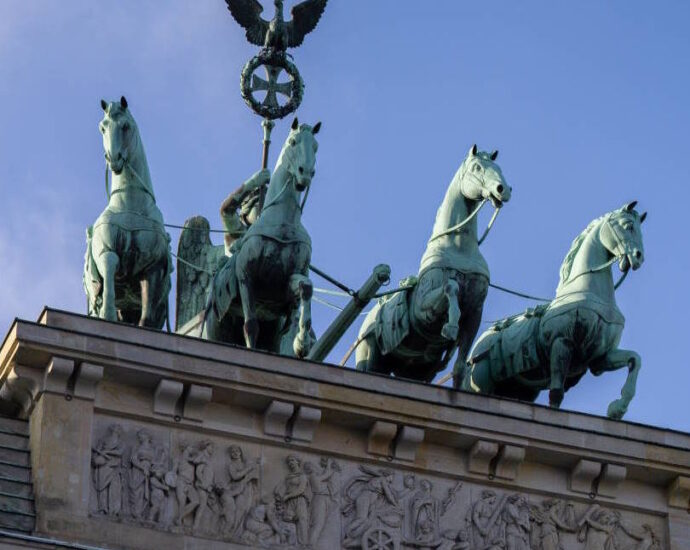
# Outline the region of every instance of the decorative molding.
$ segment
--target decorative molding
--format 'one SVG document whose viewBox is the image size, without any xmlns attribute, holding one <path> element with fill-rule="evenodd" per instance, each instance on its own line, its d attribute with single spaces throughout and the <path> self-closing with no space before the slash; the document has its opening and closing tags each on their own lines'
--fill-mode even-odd
<svg viewBox="0 0 690 550">
<path fill-rule="evenodd" d="M 321 419 L 321 410 L 315 408 L 304 406 L 299 406 L 292 421 L 290 436 L 295 440 L 310 442 L 313 440 L 315 430 Z"/>
<path fill-rule="evenodd" d="M 59 357 L 53 357 L 47 367 L 45 371 L 43 390 L 48 393 L 53 393 L 61 395 L 68 395 L 68 387 L 70 378 L 74 372 L 75 368 L 75 361 Z"/>
<path fill-rule="evenodd" d="M 414 461 L 416 457 L 417 450 L 424 439 L 425 433 L 424 429 L 403 425 L 399 429 L 395 439 L 394 450 L 394 457 L 399 460 Z"/>
<path fill-rule="evenodd" d="M 616 497 L 620 484 L 626 479 L 627 473 L 627 468 L 623 466 L 612 464 L 605 464 L 602 469 L 602 471 L 597 484 L 597 494 L 602 496 L 614 498 Z"/>
<path fill-rule="evenodd" d="M 180 382 L 168 379 L 162 379 L 158 384 L 154 393 L 153 402 L 153 409 L 154 413 L 170 416 L 175 416 L 177 412 L 176 408 L 185 386 Z"/>
<path fill-rule="evenodd" d="M 281 401 L 273 400 L 264 414 L 264 434 L 282 437 L 286 437 L 287 433 L 288 423 L 294 412 L 295 408 L 293 404 Z"/>
<path fill-rule="evenodd" d="M 212 388 L 207 386 L 202 386 L 194 384 L 191 384 L 188 389 L 184 398 L 183 409 L 183 417 L 188 420 L 203 422 L 203 414 L 206 406 L 210 401 L 212 397 Z"/>
<path fill-rule="evenodd" d="M 513 480 L 517 478 L 520 466 L 524 462 L 526 451 L 524 447 L 509 445 L 502 445 L 497 460 L 495 470 L 495 476 L 502 479 Z"/>
<path fill-rule="evenodd" d="M 668 502 L 671 507 L 683 509 L 690 512 L 690 477 L 682 476 L 678 476 L 670 485 L 668 489 Z"/>
<path fill-rule="evenodd" d="M 575 492 L 588 494 L 593 493 L 593 487 L 594 481 L 600 476 L 602 469 L 602 463 L 581 459 L 574 467 L 569 477 L 569 487 L 571 491 Z"/>
<path fill-rule="evenodd" d="M 371 426 L 368 433 L 367 442 L 367 453 L 382 456 L 392 456 L 392 444 L 397 432 L 397 425 L 393 423 L 377 420 Z"/>
<path fill-rule="evenodd" d="M 86 400 L 95 401 L 97 386 L 103 377 L 104 370 L 103 366 L 87 362 L 82 362 L 77 368 L 74 383 L 74 396 Z"/>
<path fill-rule="evenodd" d="M 482 440 L 477 440 L 471 448 L 468 454 L 468 471 L 474 473 L 488 475 L 491 473 L 491 463 L 498 453 L 499 451 L 499 443 Z"/>
</svg>

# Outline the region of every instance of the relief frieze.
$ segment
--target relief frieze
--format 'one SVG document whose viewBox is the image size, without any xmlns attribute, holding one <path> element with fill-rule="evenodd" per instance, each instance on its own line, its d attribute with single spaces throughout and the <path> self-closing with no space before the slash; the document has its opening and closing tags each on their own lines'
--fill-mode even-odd
<svg viewBox="0 0 690 550">
<path fill-rule="evenodd" d="M 91 516 L 171 532 L 231 542 L 253 548 L 398 550 L 405 549 L 474 550 L 663 550 L 661 520 L 592 503 L 586 504 L 484 487 L 471 482 L 445 479 L 369 464 L 360 464 L 317 455 L 272 448 L 253 443 L 238 443 L 157 428 L 140 427 L 128 422 L 103 422 L 96 427 L 91 459 Z"/>
</svg>

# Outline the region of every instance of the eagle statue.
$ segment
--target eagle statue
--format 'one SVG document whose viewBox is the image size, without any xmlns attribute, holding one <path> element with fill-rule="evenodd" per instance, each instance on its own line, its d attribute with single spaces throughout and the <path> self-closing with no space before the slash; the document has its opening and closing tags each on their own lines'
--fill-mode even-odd
<svg viewBox="0 0 690 550">
<path fill-rule="evenodd" d="M 325 8 L 327 0 L 306 0 L 292 7 L 291 11 L 292 21 L 286 22 L 283 17 L 283 0 L 274 0 L 276 10 L 274 19 L 269 22 L 260 17 L 264 7 L 256 0 L 226 0 L 228 8 L 235 20 L 246 29 L 246 36 L 249 42 L 277 52 L 284 52 L 288 48 L 301 46 L 305 35 L 314 30 Z"/>
</svg>

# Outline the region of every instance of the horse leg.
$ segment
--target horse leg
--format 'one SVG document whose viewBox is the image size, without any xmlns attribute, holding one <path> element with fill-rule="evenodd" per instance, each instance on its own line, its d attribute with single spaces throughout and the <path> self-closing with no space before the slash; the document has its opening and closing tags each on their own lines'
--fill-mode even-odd
<svg viewBox="0 0 690 550">
<path fill-rule="evenodd" d="M 241 299 L 244 319 L 244 331 L 245 343 L 248 348 L 255 348 L 259 332 L 259 324 L 256 315 L 253 290 L 250 279 L 244 271 L 238 278 L 238 286 Z"/>
<path fill-rule="evenodd" d="M 150 270 L 140 282 L 141 296 L 141 313 L 139 322 L 139 326 L 160 329 L 165 321 L 164 317 L 166 308 L 167 295 L 164 291 L 164 282 L 167 272 L 166 265 L 159 266 Z"/>
<path fill-rule="evenodd" d="M 383 365 L 381 360 L 379 348 L 376 344 L 374 335 L 372 335 L 360 341 L 356 350 L 356 371 L 372 372 L 387 375 L 391 375 L 391 370 Z"/>
<path fill-rule="evenodd" d="M 311 280 L 306 276 L 299 274 L 293 274 L 290 279 L 290 290 L 295 299 L 295 303 L 298 304 L 299 310 L 298 332 L 293 343 L 293 351 L 298 358 L 302 358 L 306 356 L 313 344 L 311 334 L 310 335 L 312 321 L 311 316 L 311 299 L 313 292 L 313 286 Z"/>
<path fill-rule="evenodd" d="M 465 377 L 465 373 L 467 369 L 467 357 L 481 322 L 483 307 L 467 311 L 463 311 L 460 321 L 460 331 L 458 341 L 458 351 L 453 370 L 453 387 L 458 390 Z"/>
<path fill-rule="evenodd" d="M 572 360 L 572 344 L 565 338 L 561 337 L 556 339 L 551 346 L 550 359 L 550 373 L 551 375 L 549 389 L 549 406 L 556 408 L 560 407 L 565 391 L 564 389 L 566 376 Z"/>
<path fill-rule="evenodd" d="M 601 359 L 591 364 L 590 369 L 593 374 L 598 376 L 604 372 L 614 371 L 628 366 L 628 375 L 621 391 L 621 397 L 610 403 L 607 410 L 607 416 L 614 419 L 621 419 L 627 411 L 628 406 L 635 394 L 638 374 L 642 365 L 641 358 L 635 351 L 620 349 L 616 349 L 609 352 Z"/>
<path fill-rule="evenodd" d="M 460 318 L 460 311 L 458 298 L 459 290 L 459 285 L 455 280 L 451 279 L 445 283 L 443 290 L 447 302 L 448 321 L 442 326 L 441 335 L 445 338 L 451 341 L 456 341 L 458 337 Z"/>
<path fill-rule="evenodd" d="M 454 387 L 467 391 L 486 394 L 493 394 L 495 387 L 491 374 L 491 365 L 490 361 L 486 359 L 482 359 L 472 366 L 467 366 L 464 370 L 464 377 L 456 383 L 454 378 Z"/>
<path fill-rule="evenodd" d="M 113 321 L 118 321 L 115 303 L 115 276 L 119 263 L 119 257 L 114 251 L 108 251 L 100 254 L 96 260 L 96 264 L 99 272 L 103 280 L 103 305 L 101 311 L 101 318 Z"/>
</svg>

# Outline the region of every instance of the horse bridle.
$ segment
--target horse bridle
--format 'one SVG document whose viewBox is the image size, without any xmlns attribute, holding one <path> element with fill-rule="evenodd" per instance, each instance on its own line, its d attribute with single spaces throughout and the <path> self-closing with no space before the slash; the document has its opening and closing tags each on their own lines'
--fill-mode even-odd
<svg viewBox="0 0 690 550">
<path fill-rule="evenodd" d="M 428 242 L 430 243 L 437 239 L 450 234 L 458 232 L 469 223 L 472 219 L 476 217 L 479 212 L 488 201 L 490 199 L 484 198 L 476 208 L 461 222 L 443 231 L 432 236 Z M 478 247 L 482 244 L 488 235 L 500 211 L 500 207 L 495 207 L 494 212 L 482 236 L 478 241 Z M 466 167 L 461 174 L 461 180 L 468 176 L 474 179 L 475 183 L 477 181 L 482 189 L 486 189 L 485 178 L 480 178 L 469 170 L 469 167 Z"/>
<path fill-rule="evenodd" d="M 145 192 L 155 201 L 155 197 L 151 191 L 147 187 L 144 183 L 143 179 L 137 172 L 130 163 L 128 159 L 124 160 L 123 170 L 128 168 L 138 181 L 139 183 L 135 187 Z M 127 191 L 123 188 L 117 189 L 111 192 L 110 190 L 109 179 L 110 166 L 106 158 L 105 175 L 105 188 L 108 202 L 112 196 L 112 195 Z"/>
<path fill-rule="evenodd" d="M 571 282 L 582 276 L 595 273 L 603 270 L 618 262 L 624 255 L 631 255 L 632 251 L 627 247 L 624 240 L 619 233 L 615 225 L 611 223 L 613 216 L 611 216 L 605 221 L 612 233 L 616 242 L 616 252 L 611 259 L 593 268 L 584 271 L 576 276 L 569 279 L 568 282 Z M 630 271 L 632 266 L 628 264 L 628 268 L 623 273 L 618 281 L 614 286 L 614 290 L 617 290 L 625 280 Z"/>
</svg>

